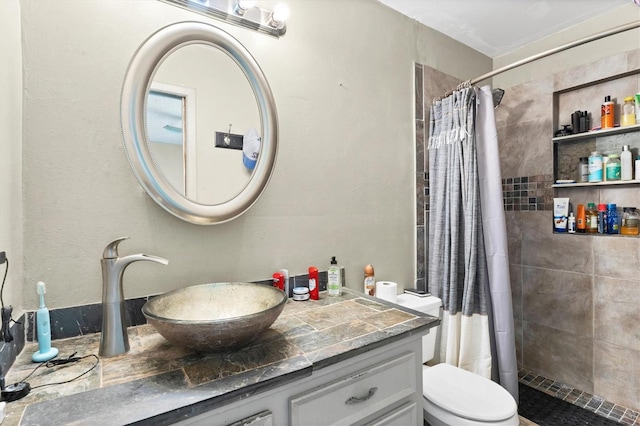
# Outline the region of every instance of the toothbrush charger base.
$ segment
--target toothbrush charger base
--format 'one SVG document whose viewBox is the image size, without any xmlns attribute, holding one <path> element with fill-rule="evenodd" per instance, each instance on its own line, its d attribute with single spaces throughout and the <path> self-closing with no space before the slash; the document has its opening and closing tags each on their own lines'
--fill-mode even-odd
<svg viewBox="0 0 640 426">
<path fill-rule="evenodd" d="M 32 356 L 32 361 L 35 362 L 39 362 L 39 363 L 48 361 L 52 359 L 56 356 L 58 355 L 58 349 L 52 347 L 47 351 L 43 353 L 39 351 L 34 353 Z"/>
</svg>

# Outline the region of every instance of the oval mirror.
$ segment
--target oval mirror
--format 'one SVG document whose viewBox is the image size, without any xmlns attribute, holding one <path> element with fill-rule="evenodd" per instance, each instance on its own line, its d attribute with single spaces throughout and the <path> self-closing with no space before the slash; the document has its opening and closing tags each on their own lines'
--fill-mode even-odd
<svg viewBox="0 0 640 426">
<path fill-rule="evenodd" d="M 171 214 L 195 224 L 213 224 L 226 222 L 245 212 L 262 194 L 271 176 L 277 151 L 277 117 L 274 99 L 267 81 L 257 63 L 244 46 L 229 34 L 211 25 L 198 22 L 180 22 L 163 28 L 146 39 L 133 56 L 124 81 L 121 102 L 121 120 L 125 148 L 132 170 L 141 185 L 152 199 Z"/>
</svg>

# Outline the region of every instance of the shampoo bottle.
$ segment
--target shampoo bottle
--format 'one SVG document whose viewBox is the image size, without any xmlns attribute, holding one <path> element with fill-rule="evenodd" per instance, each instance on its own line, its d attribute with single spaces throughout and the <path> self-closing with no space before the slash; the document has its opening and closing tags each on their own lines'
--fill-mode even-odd
<svg viewBox="0 0 640 426">
<path fill-rule="evenodd" d="M 576 227 L 578 233 L 585 233 L 586 231 L 586 221 L 585 206 L 582 204 L 578 204 L 577 208 Z"/>
<path fill-rule="evenodd" d="M 342 284 L 341 269 L 338 265 L 335 256 L 331 260 L 329 269 L 328 270 L 328 277 L 327 290 L 329 296 L 340 296 Z"/>
<path fill-rule="evenodd" d="M 615 127 L 614 126 L 614 104 L 611 100 L 611 96 L 606 96 L 603 103 L 601 107 L 601 129 L 611 128 Z"/>
<path fill-rule="evenodd" d="M 632 156 L 629 145 L 624 145 L 623 150 L 621 154 L 621 180 L 633 180 L 632 165 Z"/>
<path fill-rule="evenodd" d="M 593 151 L 588 159 L 588 170 L 589 168 L 588 182 L 601 182 L 603 179 L 603 158 L 601 154 L 597 151 Z"/>
<path fill-rule="evenodd" d="M 309 295 L 310 299 L 315 300 L 319 300 L 319 288 L 318 269 L 312 266 L 308 268 L 309 284 Z"/>
</svg>

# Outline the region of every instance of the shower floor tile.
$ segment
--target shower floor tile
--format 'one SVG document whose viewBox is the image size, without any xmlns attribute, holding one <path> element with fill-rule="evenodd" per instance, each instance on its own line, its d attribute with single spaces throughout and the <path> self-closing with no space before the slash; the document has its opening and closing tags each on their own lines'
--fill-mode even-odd
<svg viewBox="0 0 640 426">
<path fill-rule="evenodd" d="M 628 426 L 640 426 L 640 413 L 633 410 L 605 400 L 599 396 L 593 395 L 571 387 L 561 382 L 554 381 L 522 368 L 519 372 L 519 382 L 524 385 L 536 390 L 541 391 L 548 395 L 576 406 L 595 414 L 604 419 Z M 540 426 L 551 425 L 554 423 L 539 423 Z M 521 426 L 536 423 L 522 423 L 522 416 L 521 419 Z M 568 424 L 582 424 L 580 423 L 565 423 Z"/>
</svg>

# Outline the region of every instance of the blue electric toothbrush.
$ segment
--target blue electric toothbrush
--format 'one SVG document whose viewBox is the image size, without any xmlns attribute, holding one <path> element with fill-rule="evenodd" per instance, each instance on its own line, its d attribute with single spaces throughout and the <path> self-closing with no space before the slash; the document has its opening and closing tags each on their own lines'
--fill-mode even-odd
<svg viewBox="0 0 640 426">
<path fill-rule="evenodd" d="M 50 320 L 49 310 L 46 308 L 44 300 L 44 295 L 46 291 L 45 283 L 41 281 L 37 283 L 37 292 L 39 296 L 39 308 L 36 314 L 37 337 L 39 350 L 33 354 L 32 358 L 33 362 L 46 362 L 58 355 L 58 349 L 51 347 Z"/>
</svg>

